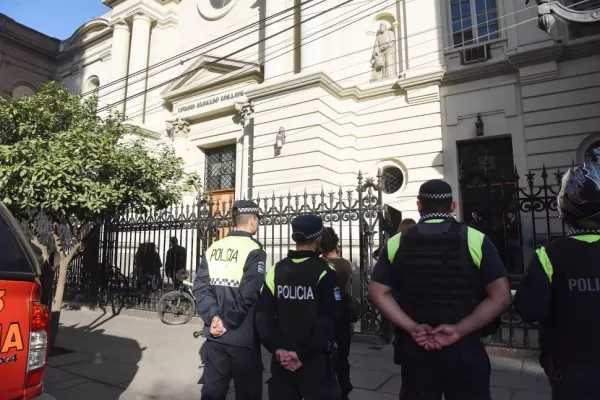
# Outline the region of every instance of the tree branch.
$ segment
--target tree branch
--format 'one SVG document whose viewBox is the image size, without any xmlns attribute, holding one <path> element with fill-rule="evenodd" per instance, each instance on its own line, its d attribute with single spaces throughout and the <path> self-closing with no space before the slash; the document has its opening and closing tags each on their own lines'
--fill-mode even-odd
<svg viewBox="0 0 600 400">
<path fill-rule="evenodd" d="M 53 224 L 52 236 L 53 236 L 57 250 L 61 256 L 65 254 L 62 243 L 62 240 L 58 231 L 57 224 Z"/>
<path fill-rule="evenodd" d="M 71 234 L 76 241 L 79 241 L 79 237 L 76 231 L 73 226 L 72 222 L 67 218 L 66 219 L 65 217 L 64 222 L 68 227 Z"/>
<path fill-rule="evenodd" d="M 86 240 L 90 235 L 93 231 L 96 226 L 96 225 L 94 222 L 92 225 L 85 235 L 82 237 L 81 242 L 84 243 L 85 243 Z M 87 221 L 86 220 L 85 224 L 91 223 Z M 83 229 L 84 224 L 82 224 L 81 226 Z"/>
<path fill-rule="evenodd" d="M 79 253 L 79 252 L 80 247 L 81 249 L 82 243 L 81 241 L 77 241 L 75 245 L 67 255 L 65 255 L 65 264 L 68 266 L 72 261 L 75 256 Z"/>
<path fill-rule="evenodd" d="M 47 246 L 43 245 L 35 235 L 31 240 L 31 243 L 41 251 L 41 255 L 44 262 L 48 260 L 49 260 L 49 255 L 48 251 Z"/>
</svg>

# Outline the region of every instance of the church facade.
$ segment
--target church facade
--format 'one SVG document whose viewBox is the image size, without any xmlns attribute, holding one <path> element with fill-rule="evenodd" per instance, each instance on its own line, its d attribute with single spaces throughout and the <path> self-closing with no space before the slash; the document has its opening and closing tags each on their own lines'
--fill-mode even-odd
<svg viewBox="0 0 600 400">
<path fill-rule="evenodd" d="M 574 161 L 593 158 L 600 143 L 600 50 L 597 24 L 561 24 L 549 34 L 537 27 L 537 5 L 505 0 L 302 1 L 277 0 L 103 0 L 112 11 L 83 25 L 60 47 L 57 76 L 75 93 L 98 93 L 100 111 L 121 110 L 130 124 L 137 125 L 157 141 L 171 142 L 190 170 L 200 172 L 205 188 L 223 197 L 252 197 L 355 187 L 358 172 L 373 177 L 382 170 L 383 202 L 402 210 L 406 216 L 416 217 L 415 197 L 419 187 L 426 179 L 443 178 L 451 183 L 459 204 L 458 215 L 465 219 L 470 215 L 461 196 L 461 172 L 473 166 L 493 171 L 498 182 L 513 172 L 515 165 L 519 173 L 564 170 Z"/>
</svg>

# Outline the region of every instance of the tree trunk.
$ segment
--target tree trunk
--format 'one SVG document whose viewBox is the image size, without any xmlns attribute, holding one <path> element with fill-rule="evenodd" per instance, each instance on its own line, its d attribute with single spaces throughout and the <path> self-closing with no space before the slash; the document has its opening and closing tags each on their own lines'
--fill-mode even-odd
<svg viewBox="0 0 600 400">
<path fill-rule="evenodd" d="M 66 256 L 61 256 L 58 279 L 56 286 L 56 290 L 55 295 L 53 300 L 52 309 L 53 312 L 60 312 L 62 305 L 63 298 L 66 281 L 70 259 L 70 257 Z"/>
<path fill-rule="evenodd" d="M 52 305 L 51 320 L 51 330 L 50 349 L 54 346 L 55 341 L 58 331 L 64 293 L 68 271 L 69 265 L 77 252 L 78 252 L 82 244 L 81 242 L 77 242 L 67 256 L 62 251 L 62 246 L 59 247 L 59 242 L 56 247 L 60 250 L 56 253 L 60 254 L 60 259 L 58 279 L 56 286 L 56 289 Z"/>
<path fill-rule="evenodd" d="M 58 332 L 63 299 L 70 258 L 63 255 L 61 255 L 58 278 L 55 294 L 52 305 L 51 320 L 50 350 L 53 348 Z"/>
</svg>

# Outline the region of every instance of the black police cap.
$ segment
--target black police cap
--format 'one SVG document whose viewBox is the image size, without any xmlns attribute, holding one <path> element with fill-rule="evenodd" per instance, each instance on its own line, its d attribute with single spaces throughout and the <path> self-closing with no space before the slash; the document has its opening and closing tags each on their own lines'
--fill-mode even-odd
<svg viewBox="0 0 600 400">
<path fill-rule="evenodd" d="M 304 214 L 298 216 L 291 221 L 292 229 L 293 230 L 292 239 L 296 242 L 300 242 L 312 240 L 323 234 L 323 221 L 320 216 L 312 214 Z"/>
<path fill-rule="evenodd" d="M 238 200 L 233 204 L 232 211 L 232 216 L 236 217 L 242 215 L 253 215 L 260 216 L 260 209 L 256 203 L 252 201 L 246 200 Z"/>
<path fill-rule="evenodd" d="M 418 199 L 421 200 L 441 200 L 445 199 L 452 200 L 452 189 L 450 185 L 446 182 L 440 179 L 432 179 L 422 184 L 419 190 Z"/>
</svg>

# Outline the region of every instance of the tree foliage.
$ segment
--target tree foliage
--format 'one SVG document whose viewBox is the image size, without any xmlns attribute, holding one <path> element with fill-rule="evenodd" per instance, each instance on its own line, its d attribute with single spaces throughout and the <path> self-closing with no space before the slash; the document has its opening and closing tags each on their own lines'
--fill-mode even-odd
<svg viewBox="0 0 600 400">
<path fill-rule="evenodd" d="M 184 192 L 192 189 L 192 185 L 198 181 L 196 175 L 184 173 L 183 160 L 175 155 L 171 148 L 163 144 L 152 151 L 135 128 L 124 124 L 117 113 L 101 118 L 96 114 L 97 99 L 93 97 L 85 98 L 71 94 L 63 84 L 53 82 L 48 84 L 36 95 L 17 100 L 0 98 L 0 198 L 18 218 L 31 224 L 42 213 L 54 223 L 68 226 L 74 239 L 76 250 L 80 249 L 86 232 L 104 218 L 131 209 L 141 212 L 151 208 L 165 208 L 179 200 Z M 65 270 L 74 254 L 56 243 L 61 255 Z"/>
</svg>

